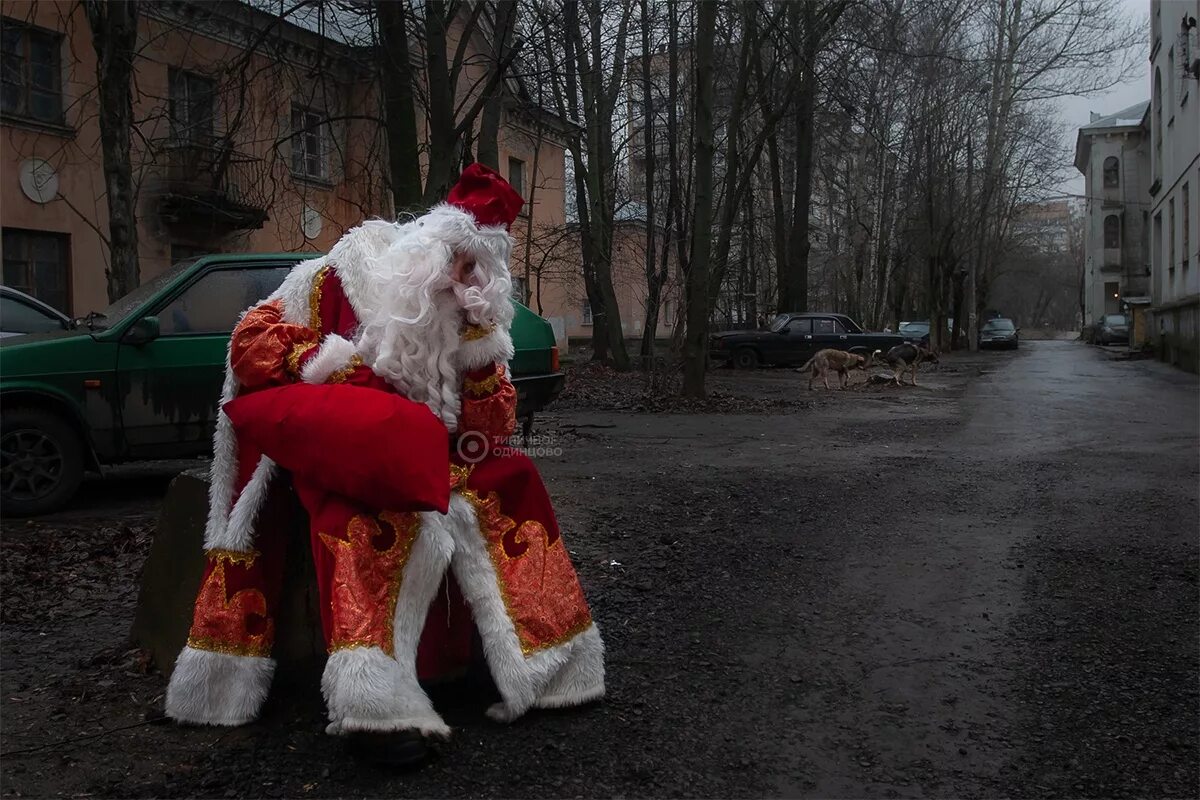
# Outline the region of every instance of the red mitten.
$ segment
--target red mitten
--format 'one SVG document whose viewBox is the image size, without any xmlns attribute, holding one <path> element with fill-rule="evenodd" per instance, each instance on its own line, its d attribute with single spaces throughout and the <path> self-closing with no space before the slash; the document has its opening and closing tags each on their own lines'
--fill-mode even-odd
<svg viewBox="0 0 1200 800">
<path fill-rule="evenodd" d="M 238 436 L 260 449 L 264 454 L 302 480 L 379 510 L 447 512 L 449 497 L 449 439 L 446 427 L 427 407 L 390 392 L 346 384 L 319 385 L 298 383 L 254 392 L 228 402 L 223 407 Z"/>
</svg>

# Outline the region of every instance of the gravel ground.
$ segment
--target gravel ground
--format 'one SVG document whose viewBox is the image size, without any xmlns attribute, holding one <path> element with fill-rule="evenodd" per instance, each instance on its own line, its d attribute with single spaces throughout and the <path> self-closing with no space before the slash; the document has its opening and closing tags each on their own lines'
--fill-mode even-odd
<svg viewBox="0 0 1200 800">
<path fill-rule="evenodd" d="M 487 687 L 448 687 L 434 695 L 457 734 L 432 764 L 403 776 L 360 767 L 324 736 L 322 707 L 314 683 L 273 698 L 261 722 L 229 730 L 180 728 L 157 720 L 165 681 L 126 644 L 139 574 L 166 481 L 178 465 L 133 471 L 92 486 L 75 509 L 34 522 L 4 525 L 1 683 L 3 796 L 178 797 L 1010 796 L 1195 797 L 1198 793 L 1198 419 L 1197 379 L 1149 362 L 1116 362 L 1077 342 L 1028 342 L 1019 353 L 952 357 L 915 388 L 861 384 L 846 392 L 807 391 L 790 369 L 711 373 L 716 399 L 699 405 L 648 405 L 642 379 L 580 373 L 561 406 L 542 421 L 540 464 L 608 649 L 609 698 L 587 709 L 533 715 L 507 728 L 484 719 Z"/>
</svg>

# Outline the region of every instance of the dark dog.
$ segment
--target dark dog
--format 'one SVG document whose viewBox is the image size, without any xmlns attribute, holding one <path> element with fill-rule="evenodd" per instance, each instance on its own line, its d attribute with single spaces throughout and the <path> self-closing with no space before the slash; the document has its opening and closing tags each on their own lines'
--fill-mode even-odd
<svg viewBox="0 0 1200 800">
<path fill-rule="evenodd" d="M 921 363 L 927 362 L 935 364 L 939 363 L 938 355 L 935 351 L 917 345 L 905 343 L 890 349 L 884 357 L 884 361 L 893 369 L 896 385 L 903 385 L 902 376 L 905 370 L 911 370 L 911 385 L 917 385 L 916 375 L 918 367 Z"/>
</svg>

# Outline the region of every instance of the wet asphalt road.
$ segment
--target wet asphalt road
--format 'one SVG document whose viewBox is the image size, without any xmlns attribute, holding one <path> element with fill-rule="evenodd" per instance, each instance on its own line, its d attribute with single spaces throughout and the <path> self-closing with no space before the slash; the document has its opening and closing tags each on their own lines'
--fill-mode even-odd
<svg viewBox="0 0 1200 800">
<path fill-rule="evenodd" d="M 434 697 L 457 732 L 438 760 L 418 773 L 394 776 L 357 766 L 322 735 L 322 711 L 316 694 L 275 702 L 263 721 L 232 731 L 145 726 L 6 760 L 3 795 L 271 797 L 940 796 L 1195 797 L 1200 736 L 1197 596 L 1200 391 L 1195 377 L 1153 363 L 1112 361 L 1102 351 L 1071 342 L 1028 342 L 1020 352 L 954 356 L 916 388 L 807 393 L 790 370 L 712 373 L 713 385 L 762 397 L 798 397 L 794 412 L 729 415 L 564 412 L 547 417 L 542 442 L 556 452 L 538 460 L 608 649 L 609 698 L 588 710 L 533 715 L 508 728 L 484 720 L 485 698 L 450 690 Z M 6 728 L 23 732 L 7 751 L 136 722 L 161 699 L 162 678 L 95 666 L 68 675 L 71 650 L 120 650 L 121 641 L 97 641 L 68 626 L 5 625 L 3 679 L 29 688 L 5 704 Z M 133 609 L 121 598 L 87 623 L 90 630 L 122 630 Z M 108 694 L 92 690 L 98 679 L 117 682 Z M 88 687 L 77 697 L 59 690 L 65 684 Z M 77 509 L 61 523 L 81 524 Z"/>
</svg>

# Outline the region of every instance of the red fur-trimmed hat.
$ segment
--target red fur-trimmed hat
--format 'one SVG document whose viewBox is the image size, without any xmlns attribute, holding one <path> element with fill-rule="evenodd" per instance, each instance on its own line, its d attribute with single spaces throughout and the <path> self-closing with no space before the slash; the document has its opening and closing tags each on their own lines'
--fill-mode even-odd
<svg viewBox="0 0 1200 800">
<path fill-rule="evenodd" d="M 468 166 L 462 173 L 458 181 L 450 191 L 446 202 L 472 215 L 478 226 L 485 227 L 503 225 L 508 230 L 524 204 L 524 199 L 494 170 L 477 162 Z"/>
</svg>

